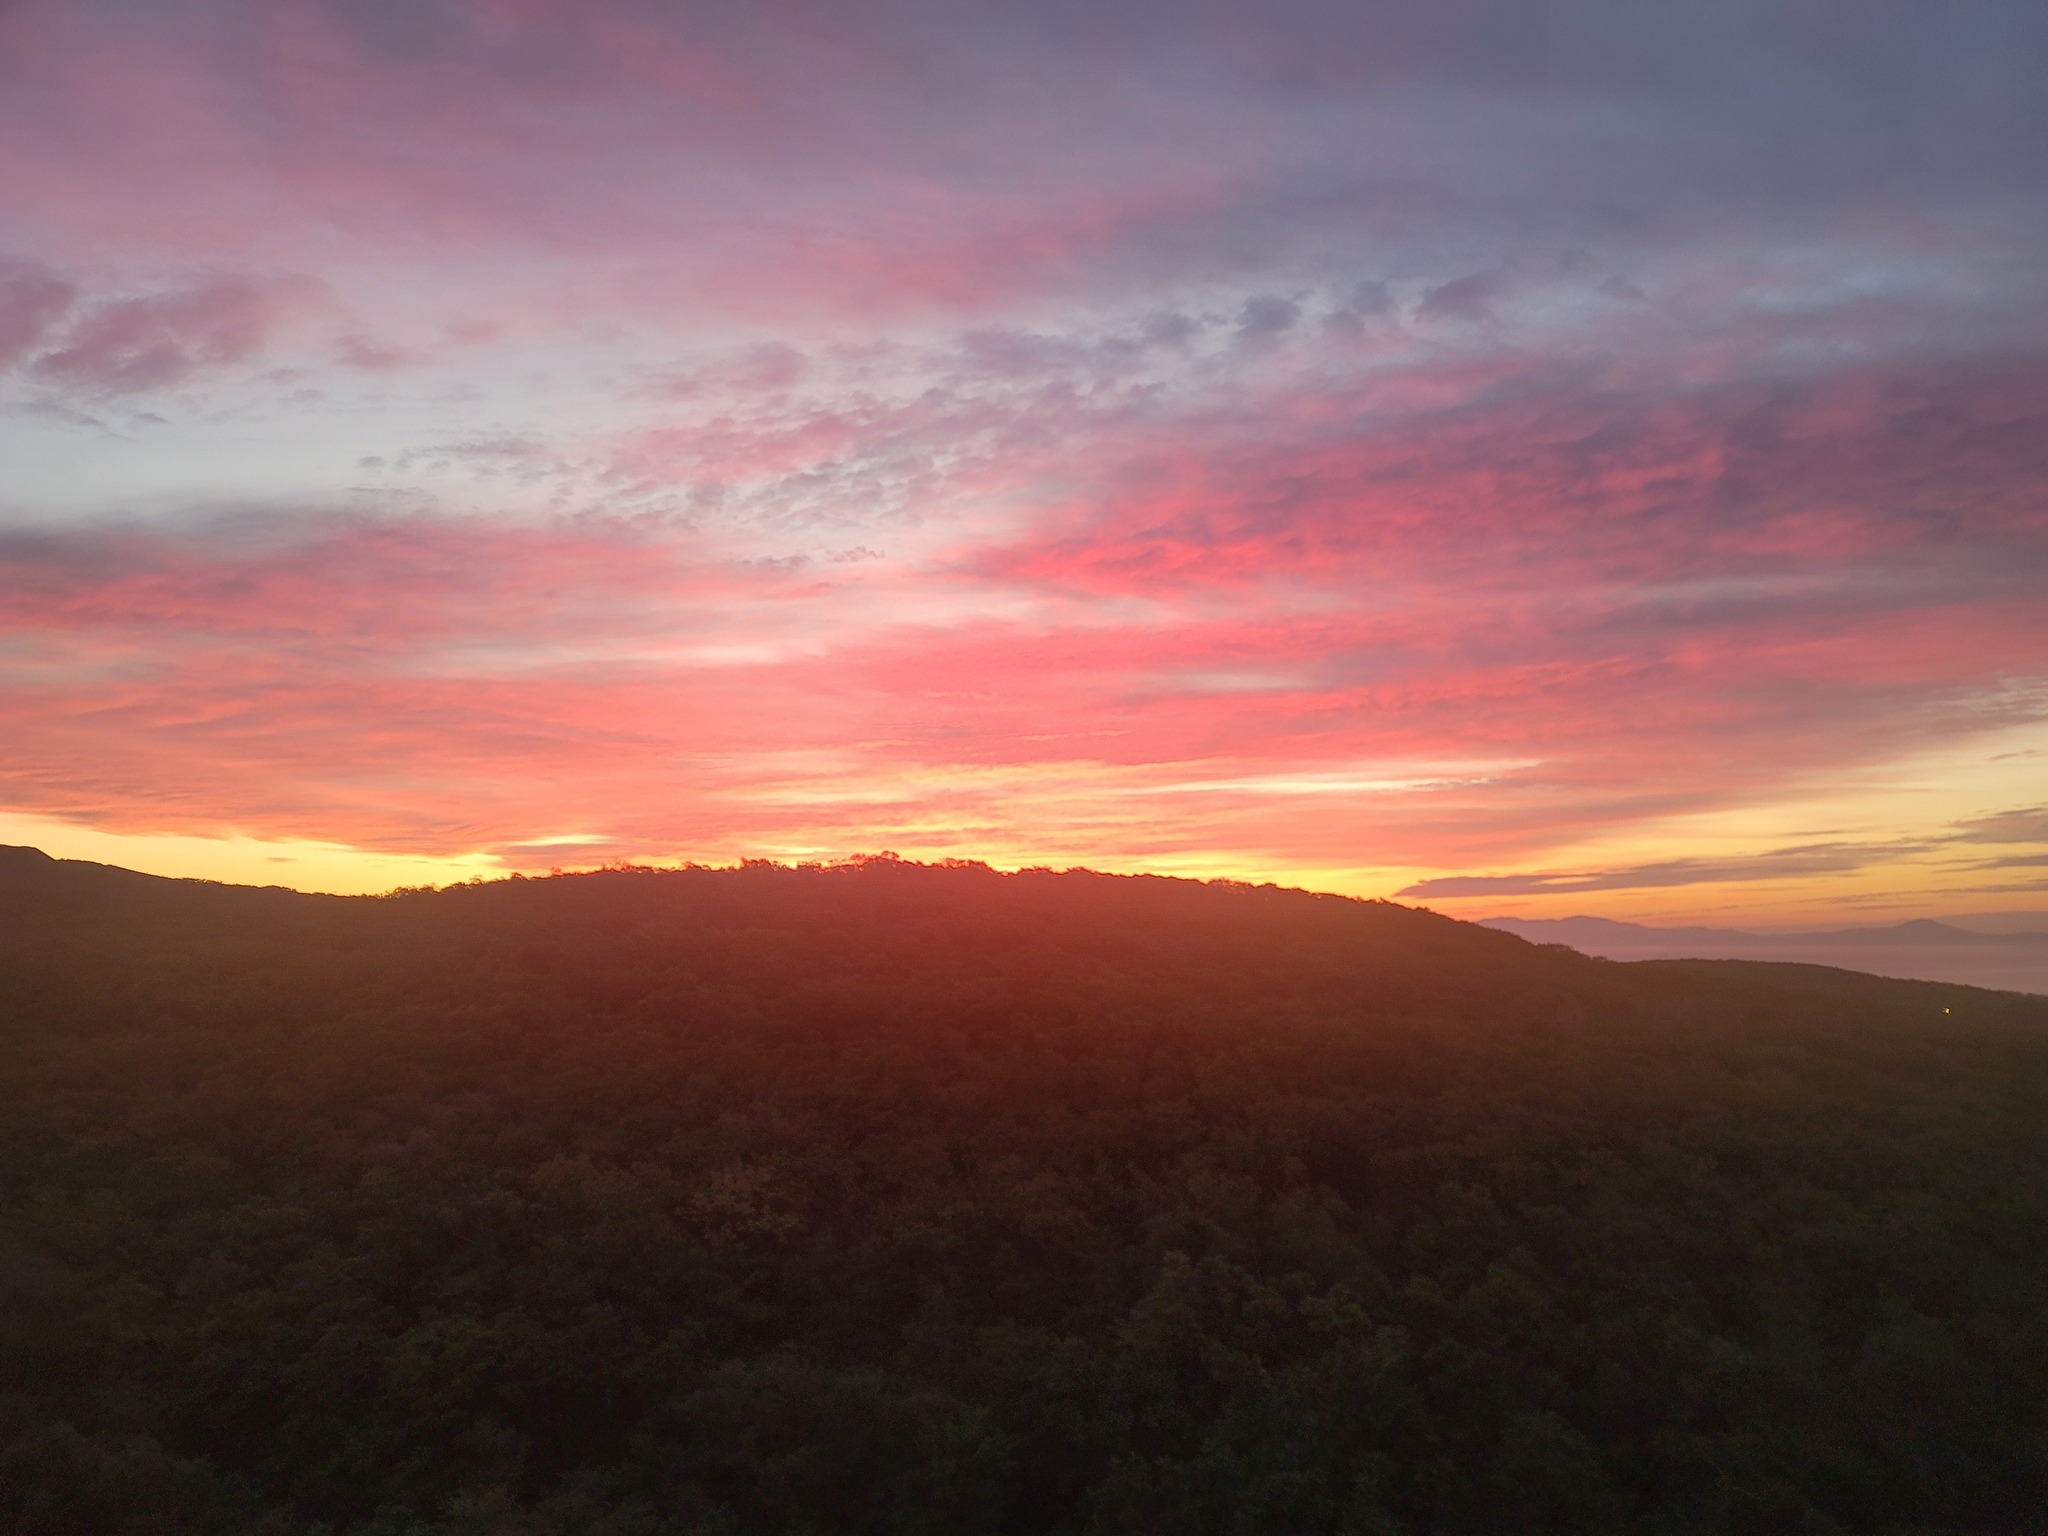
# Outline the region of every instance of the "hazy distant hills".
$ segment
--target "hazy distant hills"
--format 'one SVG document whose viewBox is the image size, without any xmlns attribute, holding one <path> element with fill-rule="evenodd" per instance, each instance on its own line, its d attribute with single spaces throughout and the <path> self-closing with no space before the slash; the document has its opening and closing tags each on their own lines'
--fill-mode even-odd
<svg viewBox="0 0 2048 1536">
<path fill-rule="evenodd" d="M 1493 918 L 1482 923 L 1539 943 L 1565 944 L 1585 954 L 1623 961 L 1690 958 L 1752 960 L 1826 965 L 1888 976 L 2048 994 L 2048 931 L 1983 932 L 1925 919 L 1890 925 L 1801 932 L 1761 933 L 1706 927 L 1654 927 L 1589 916 L 1556 919 Z"/>
</svg>

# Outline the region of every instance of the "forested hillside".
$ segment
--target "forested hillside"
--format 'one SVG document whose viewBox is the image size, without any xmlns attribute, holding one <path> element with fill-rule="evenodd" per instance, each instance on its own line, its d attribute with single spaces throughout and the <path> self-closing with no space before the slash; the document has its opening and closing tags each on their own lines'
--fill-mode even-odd
<svg viewBox="0 0 2048 1536">
<path fill-rule="evenodd" d="M 32 1536 L 125 1532 L 670 1536 L 752 1533 L 2023 1533 L 2048 1525 L 2048 1000 L 1799 967 L 1710 961 L 1615 965 L 1405 908 L 1266 888 L 874 861 L 827 869 L 619 871 L 346 899 L 178 882 L 0 852 L 0 1529 Z"/>
</svg>

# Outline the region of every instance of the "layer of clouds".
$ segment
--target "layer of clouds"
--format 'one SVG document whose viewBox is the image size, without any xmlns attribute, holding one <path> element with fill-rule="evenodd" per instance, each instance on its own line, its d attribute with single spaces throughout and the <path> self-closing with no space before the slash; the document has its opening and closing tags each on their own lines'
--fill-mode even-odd
<svg viewBox="0 0 2048 1536">
<path fill-rule="evenodd" d="M 26 1 L 1 17 L 0 397 L 59 459 L 92 411 L 172 417 L 180 451 L 122 448 L 195 490 L 55 515 L 14 491 L 0 508 L 0 801 L 111 827 L 246 830 L 401 848 L 582 846 L 632 854 L 823 847 L 1539 871 L 1422 882 L 1414 893 L 1621 891 L 1752 880 L 1761 866 L 1680 855 L 1563 873 L 1551 851 L 1605 832 L 1770 795 L 2041 715 L 2048 623 L 2047 12 L 2007 0 L 1928 8 L 1475 0 L 1002 6 L 914 0 L 756 5 Z M 1886 842 L 1788 846 L 1771 868 L 1818 881 L 1913 851 Z M 280 435 L 260 466 L 212 449 L 207 424 L 240 416 Z M 2017 810 L 1958 832 L 2023 864 L 2041 828 Z"/>
<path fill-rule="evenodd" d="M 638 499 L 639 509 L 548 518 L 296 515 L 45 529 L 0 538 L 0 583 L 15 684 L 0 695 L 12 749 L 0 766 L 13 801 L 51 812 L 452 849 L 483 833 L 507 840 L 605 805 L 620 845 L 653 855 L 720 825 L 810 846 L 851 846 L 943 825 L 946 836 L 1024 838 L 1020 807 L 1089 836 L 1164 853 L 1229 844 L 1300 862 L 1339 840 L 1389 862 L 1471 864 L 1729 801 L 2044 715 L 2042 694 L 2013 686 L 2048 650 L 2041 586 L 2047 397 L 2032 366 L 2009 360 L 1628 392 L 1574 370 L 1415 363 L 1397 379 L 1243 395 L 1230 369 L 1168 410 L 1150 389 L 1048 387 L 1093 362 L 1061 345 L 993 348 L 984 338 L 925 365 L 917 389 L 818 408 L 770 379 L 753 415 L 620 437 L 560 460 L 537 435 L 481 436 L 427 448 L 431 461 L 533 467 Z M 1513 877 L 1520 891 L 1606 890 L 1745 878 L 1679 859 L 1617 875 Z M 1786 870 L 1813 876 L 1858 867 L 1869 851 L 1802 850 Z M 664 488 L 727 493 L 692 510 L 648 510 Z M 1056 811 L 1022 792 L 1026 781 L 1058 784 Z M 878 526 L 911 549 L 894 555 L 865 541 Z"/>
<path fill-rule="evenodd" d="M 1607 247 L 1662 250 L 1845 237 L 1993 263 L 2039 235 L 2048 102 L 2035 61 L 2048 45 L 2038 6 L 1995 0 L 1914 11 L 1831 4 L 1453 4 L 1136 6 L 1069 8 L 982 3 L 667 5 L 631 1 L 408 5 L 405 17 L 318 1 L 98 4 L 12 6 L 0 93 L 9 180 L 44 241 L 94 250 L 109 239 L 214 257 L 238 244 L 294 261 L 344 245 L 408 261 L 467 260 L 471 282 L 542 252 L 638 286 L 649 305 L 773 315 L 959 309 L 1046 295 L 1126 293 L 1263 271 L 1333 271 L 1369 251 L 1427 282 L 1435 314 L 1475 318 L 1510 273 Z"/>
</svg>

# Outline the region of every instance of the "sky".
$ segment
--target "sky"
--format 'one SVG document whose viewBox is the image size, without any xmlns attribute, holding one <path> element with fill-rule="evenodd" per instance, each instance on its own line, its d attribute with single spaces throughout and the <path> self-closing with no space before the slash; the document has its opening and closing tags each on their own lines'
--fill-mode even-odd
<svg viewBox="0 0 2048 1536">
<path fill-rule="evenodd" d="M 833 860 L 867 852 L 1274 881 L 1487 914 L 1791 925 L 2048 908 L 2048 9 L 2031 0 L 1269 1 L 17 0 L 0 7 L 0 840 L 165 873 L 353 891 L 627 861 Z"/>
</svg>

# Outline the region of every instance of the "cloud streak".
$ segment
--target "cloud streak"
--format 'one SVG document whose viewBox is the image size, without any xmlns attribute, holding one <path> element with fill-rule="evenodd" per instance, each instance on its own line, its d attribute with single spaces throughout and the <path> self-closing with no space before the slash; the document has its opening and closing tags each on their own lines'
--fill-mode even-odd
<svg viewBox="0 0 2048 1536">
<path fill-rule="evenodd" d="M 1593 873 L 1548 873 L 1483 876 L 1446 876 L 1418 882 L 1397 894 L 1419 898 L 1552 895 L 1670 888 L 1686 886 L 1786 879 L 1858 870 L 1902 854 L 1925 851 L 1921 844 L 1862 845 L 1823 844 L 1785 848 L 1729 860 L 1681 859 Z"/>
</svg>

